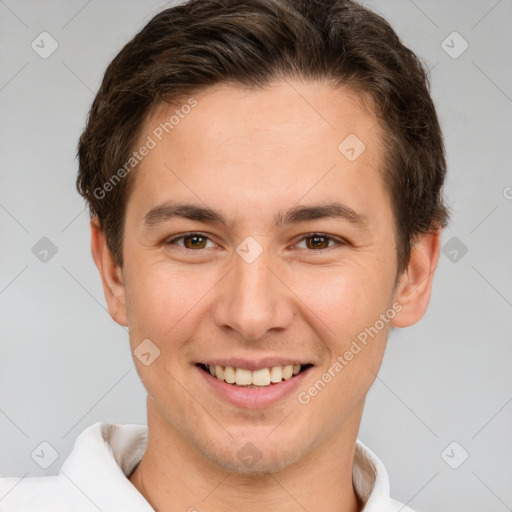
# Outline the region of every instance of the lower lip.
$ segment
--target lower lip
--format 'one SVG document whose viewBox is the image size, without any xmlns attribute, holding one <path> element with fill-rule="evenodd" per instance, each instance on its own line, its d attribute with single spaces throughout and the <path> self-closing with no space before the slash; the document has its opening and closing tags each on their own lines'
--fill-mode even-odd
<svg viewBox="0 0 512 512">
<path fill-rule="evenodd" d="M 276 403 L 294 392 L 313 367 L 310 367 L 294 376 L 286 380 L 282 380 L 280 383 L 272 384 L 258 388 L 247 388 L 230 384 L 213 377 L 211 374 L 196 366 L 197 371 L 199 372 L 206 383 L 213 388 L 213 390 L 223 398 L 234 405 L 239 407 L 250 408 L 262 408 L 270 406 Z"/>
</svg>

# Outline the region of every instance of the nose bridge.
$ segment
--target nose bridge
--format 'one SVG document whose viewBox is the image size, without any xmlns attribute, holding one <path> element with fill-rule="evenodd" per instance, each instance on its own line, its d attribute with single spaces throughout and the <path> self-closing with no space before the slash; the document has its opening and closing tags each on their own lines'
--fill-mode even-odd
<svg viewBox="0 0 512 512">
<path fill-rule="evenodd" d="M 229 327 L 237 331 L 245 340 L 255 340 L 264 338 L 268 330 L 287 327 L 293 316 L 286 292 L 286 288 L 276 275 L 275 264 L 271 260 L 270 251 L 264 250 L 253 259 L 257 247 L 249 241 L 248 245 L 240 244 L 233 262 L 233 269 L 228 275 L 216 305 L 214 317 L 218 326 L 224 328 Z"/>
</svg>

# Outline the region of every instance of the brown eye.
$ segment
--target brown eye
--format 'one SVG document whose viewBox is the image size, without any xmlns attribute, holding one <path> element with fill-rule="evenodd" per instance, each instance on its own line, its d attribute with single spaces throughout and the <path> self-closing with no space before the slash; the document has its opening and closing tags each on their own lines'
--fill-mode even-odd
<svg viewBox="0 0 512 512">
<path fill-rule="evenodd" d="M 327 249 L 334 246 L 338 245 L 339 246 L 344 245 L 344 242 L 322 233 L 312 233 L 303 237 L 299 243 L 301 243 L 304 241 L 306 249 L 313 250 L 318 250 Z M 329 245 L 330 242 L 335 242 L 331 245 Z"/>
<path fill-rule="evenodd" d="M 322 236 L 309 236 L 311 237 L 306 237 L 305 240 L 310 241 L 312 242 L 310 243 L 306 243 L 307 247 L 311 249 L 322 249 L 327 248 L 329 244 L 329 240 L 328 237 Z"/>
<path fill-rule="evenodd" d="M 199 249 L 203 249 L 207 248 L 206 244 L 209 240 L 209 238 L 200 233 L 188 233 L 190 234 L 180 235 L 169 240 L 167 242 L 168 245 L 177 245 L 185 248 L 190 250 Z M 176 243 L 181 240 L 183 240 L 183 244 Z"/>
<path fill-rule="evenodd" d="M 192 235 L 184 237 L 184 243 L 185 247 L 191 249 L 200 248 L 200 249 L 204 248 L 204 246 L 206 238 L 199 235 Z"/>
</svg>

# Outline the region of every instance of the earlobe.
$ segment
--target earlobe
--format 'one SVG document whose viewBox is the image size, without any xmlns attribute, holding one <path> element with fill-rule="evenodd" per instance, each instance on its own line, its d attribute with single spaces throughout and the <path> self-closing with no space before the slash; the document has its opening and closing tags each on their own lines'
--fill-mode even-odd
<svg viewBox="0 0 512 512">
<path fill-rule="evenodd" d="M 427 234 L 418 235 L 412 250 L 408 266 L 401 277 L 395 293 L 395 301 L 401 303 L 402 309 L 390 323 L 395 327 L 406 327 L 414 324 L 420 320 L 426 312 L 430 299 L 434 274 L 439 260 L 441 229 L 436 229 Z"/>
<path fill-rule="evenodd" d="M 95 217 L 90 221 L 91 235 L 91 250 L 93 258 L 101 277 L 103 289 L 109 313 L 114 320 L 121 325 L 127 326 L 125 287 L 123 274 L 122 270 L 116 262 L 107 245 L 105 237 L 99 225 L 97 217 Z"/>
</svg>

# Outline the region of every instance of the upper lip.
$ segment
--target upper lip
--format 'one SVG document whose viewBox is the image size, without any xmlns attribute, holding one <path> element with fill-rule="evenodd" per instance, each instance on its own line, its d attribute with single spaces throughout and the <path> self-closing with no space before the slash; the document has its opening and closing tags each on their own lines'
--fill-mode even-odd
<svg viewBox="0 0 512 512">
<path fill-rule="evenodd" d="M 270 368 L 276 366 L 296 365 L 301 364 L 299 365 L 313 364 L 310 362 L 306 362 L 291 358 L 275 357 L 266 357 L 257 360 L 253 358 L 252 359 L 242 358 L 216 359 L 218 358 L 209 359 L 201 361 L 197 364 L 227 366 L 254 371 L 265 368 Z"/>
</svg>

